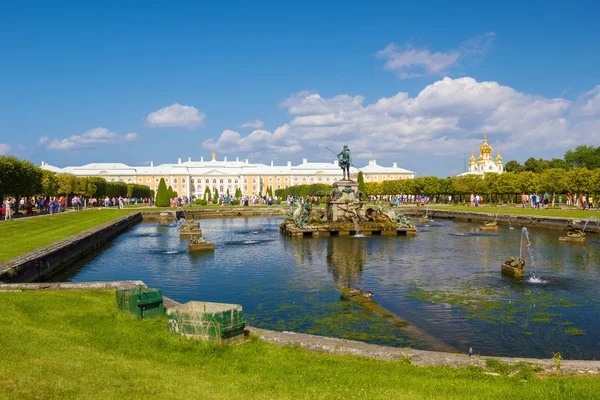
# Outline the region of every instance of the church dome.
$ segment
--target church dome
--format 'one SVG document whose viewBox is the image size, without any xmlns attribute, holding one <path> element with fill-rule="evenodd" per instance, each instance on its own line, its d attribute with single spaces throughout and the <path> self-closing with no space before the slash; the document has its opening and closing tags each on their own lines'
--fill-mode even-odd
<svg viewBox="0 0 600 400">
<path fill-rule="evenodd" d="M 498 154 L 496 158 L 496 162 L 501 163 L 503 159 L 502 158 L 500 154 L 500 150 L 498 150 Z"/>
<path fill-rule="evenodd" d="M 486 154 L 491 154 L 492 148 L 488 143 L 487 140 L 487 136 L 488 135 L 484 134 L 484 142 L 482 146 L 480 148 L 480 153 L 481 155 Z"/>
<path fill-rule="evenodd" d="M 470 158 L 470 163 L 475 163 L 476 161 L 475 157 L 474 156 L 474 152 L 472 152 L 472 154 Z"/>
</svg>

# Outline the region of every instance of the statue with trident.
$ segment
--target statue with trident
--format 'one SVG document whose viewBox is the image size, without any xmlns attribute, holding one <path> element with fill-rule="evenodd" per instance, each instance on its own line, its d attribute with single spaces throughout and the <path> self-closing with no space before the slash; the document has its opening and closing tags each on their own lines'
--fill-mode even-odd
<svg viewBox="0 0 600 400">
<path fill-rule="evenodd" d="M 343 180 L 350 180 L 350 171 L 349 171 L 351 164 L 351 152 L 347 145 L 344 145 L 342 152 L 340 152 L 337 156 L 339 161 L 339 165 L 342 169 L 343 173 Z"/>
</svg>

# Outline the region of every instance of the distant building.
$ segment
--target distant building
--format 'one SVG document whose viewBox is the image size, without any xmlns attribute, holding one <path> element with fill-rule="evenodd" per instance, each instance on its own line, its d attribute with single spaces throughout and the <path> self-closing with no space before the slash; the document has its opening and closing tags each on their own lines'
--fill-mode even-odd
<svg viewBox="0 0 600 400">
<path fill-rule="evenodd" d="M 198 162 L 192 161 L 190 157 L 186 163 L 179 159 L 177 164 L 168 164 L 144 166 L 130 166 L 120 163 L 98 163 L 60 168 L 42 162 L 42 168 L 57 173 L 67 173 L 82 177 L 101 177 L 109 181 L 142 184 L 156 191 L 161 178 L 181 196 L 192 198 L 201 198 L 208 187 L 212 194 L 218 190 L 219 194 L 225 194 L 228 190 L 231 195 L 239 188 L 244 195 L 264 194 L 269 185 L 274 191 L 297 185 L 321 183 L 330 184 L 342 178 L 342 171 L 338 164 L 337 160 L 331 163 L 311 163 L 305 158 L 301 164 L 293 166 L 289 160 L 286 165 L 282 166 L 249 163 L 248 159 L 242 160 L 228 161 L 226 157 L 222 160 L 217 160 L 214 151 L 211 160 L 205 162 L 203 158 Z M 411 179 L 415 176 L 414 172 L 398 167 L 396 162 L 390 167 L 379 166 L 375 160 L 370 160 L 367 166 L 361 168 L 366 182 L 381 182 L 387 180 Z M 352 179 L 356 179 L 359 169 L 351 168 Z"/>
<path fill-rule="evenodd" d="M 504 167 L 501 155 L 499 149 L 497 156 L 494 161 L 491 154 L 492 148 L 487 141 L 487 135 L 484 133 L 484 141 L 480 149 L 479 158 L 476 159 L 473 151 L 469 164 L 468 171 L 459 176 L 473 174 L 482 175 L 486 173 L 504 173 Z"/>
</svg>

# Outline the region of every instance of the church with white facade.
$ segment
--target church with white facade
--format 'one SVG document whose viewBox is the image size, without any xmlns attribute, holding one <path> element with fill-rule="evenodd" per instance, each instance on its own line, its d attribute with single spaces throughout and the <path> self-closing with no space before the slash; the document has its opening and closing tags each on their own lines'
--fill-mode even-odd
<svg viewBox="0 0 600 400">
<path fill-rule="evenodd" d="M 499 150 L 497 156 L 494 160 L 491 154 L 492 152 L 492 148 L 487 141 L 487 135 L 484 133 L 484 141 L 479 150 L 479 157 L 476 159 L 473 152 L 469 162 L 468 171 L 461 175 L 466 175 L 473 174 L 482 175 L 486 173 L 504 173 L 504 165 Z"/>
</svg>

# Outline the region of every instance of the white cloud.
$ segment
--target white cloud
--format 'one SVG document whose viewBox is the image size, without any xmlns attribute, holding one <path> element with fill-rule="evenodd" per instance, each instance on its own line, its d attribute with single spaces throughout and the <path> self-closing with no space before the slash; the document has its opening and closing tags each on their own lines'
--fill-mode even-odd
<svg viewBox="0 0 600 400">
<path fill-rule="evenodd" d="M 49 137 L 47 136 L 43 136 L 41 137 L 40 137 L 39 141 L 39 145 L 43 145 L 47 143 L 49 139 Z"/>
<path fill-rule="evenodd" d="M 475 37 L 461 44 L 457 49 L 444 52 L 433 52 L 426 48 L 417 48 L 409 44 L 401 47 L 394 43 L 391 43 L 382 50 L 377 53 L 377 57 L 383 59 L 387 60 L 384 66 L 386 70 L 396 71 L 399 78 L 404 79 L 419 77 L 427 75 L 442 75 L 447 74 L 451 67 L 457 66 L 461 62 L 478 62 L 484 57 L 491 47 L 495 37 L 495 33 L 491 32 Z"/>
<path fill-rule="evenodd" d="M 128 133 L 124 135 L 120 135 L 107 129 L 102 127 L 98 127 L 87 131 L 80 135 L 76 135 L 60 140 L 54 139 L 48 144 L 47 148 L 53 150 L 73 150 L 77 149 L 95 147 L 98 145 L 113 144 L 117 144 L 139 140 L 140 138 L 137 133 Z M 46 143 L 49 139 L 42 141 L 40 138 L 40 144 Z"/>
<path fill-rule="evenodd" d="M 337 148 L 347 143 L 358 158 L 397 158 L 403 155 L 451 155 L 458 156 L 478 149 L 484 130 L 488 133 L 492 146 L 501 146 L 505 157 L 507 151 L 572 147 L 582 143 L 600 145 L 600 114 L 595 118 L 587 115 L 583 119 L 579 110 L 595 110 L 596 92 L 588 92 L 581 102 L 575 103 L 563 98 L 549 98 L 527 94 L 495 82 L 479 82 L 469 77 L 455 79 L 445 78 L 425 87 L 418 95 L 412 97 L 403 92 L 378 100 L 371 104 L 363 104 L 365 97 L 342 94 L 328 99 L 314 93 L 300 92 L 281 102 L 280 106 L 288 109 L 292 119 L 274 131 L 256 130 L 245 136 L 233 131 L 224 131 L 218 139 L 209 139 L 203 143 L 205 148 L 226 152 L 245 153 L 261 159 L 273 159 L 275 154 L 313 155 L 321 159 L 330 157 L 324 146 Z"/>
<path fill-rule="evenodd" d="M 593 89 L 586 93 L 578 99 L 579 107 L 578 111 L 581 115 L 590 116 L 596 115 L 600 114 L 600 84 Z"/>
<path fill-rule="evenodd" d="M 146 125 L 151 128 L 182 128 L 192 130 L 196 130 L 202 128 L 204 125 L 203 121 L 207 116 L 194 107 L 176 103 L 171 105 L 150 113 L 146 119 Z"/>
<path fill-rule="evenodd" d="M 0 155 L 4 155 L 9 153 L 8 152 L 11 150 L 11 146 L 7 144 L 3 143 L 0 143 Z"/>
<path fill-rule="evenodd" d="M 263 128 L 264 124 L 261 120 L 253 120 L 255 121 L 251 121 L 243 123 L 239 125 L 238 124 L 238 128 L 248 128 L 259 129 Z"/>
</svg>

